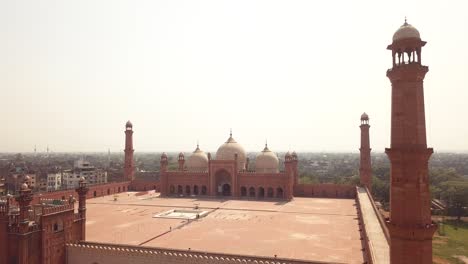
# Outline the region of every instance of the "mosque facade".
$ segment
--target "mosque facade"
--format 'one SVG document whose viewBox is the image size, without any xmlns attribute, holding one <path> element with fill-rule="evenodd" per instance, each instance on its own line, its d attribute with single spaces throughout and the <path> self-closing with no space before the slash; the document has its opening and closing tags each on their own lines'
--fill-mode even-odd
<svg viewBox="0 0 468 264">
<path fill-rule="evenodd" d="M 160 160 L 160 191 L 162 196 L 189 196 L 194 195 L 257 199 L 270 198 L 285 199 L 290 200 L 293 196 L 294 186 L 298 180 L 298 158 L 295 152 L 286 154 L 284 158 L 284 171 L 280 171 L 279 157 L 265 144 L 264 149 L 256 155 L 255 166 L 250 166 L 251 161 L 247 157 L 245 149 L 233 138 L 232 132 L 226 142 L 219 147 L 214 158 L 210 153 L 206 153 L 197 145 L 196 149 L 186 158 L 183 152 L 178 155 L 178 170 L 168 170 L 168 158 L 166 153 L 162 154 Z"/>
</svg>

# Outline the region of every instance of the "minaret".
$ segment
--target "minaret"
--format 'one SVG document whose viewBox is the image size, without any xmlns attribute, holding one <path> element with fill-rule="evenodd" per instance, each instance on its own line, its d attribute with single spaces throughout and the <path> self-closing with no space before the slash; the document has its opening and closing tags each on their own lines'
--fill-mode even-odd
<svg viewBox="0 0 468 264">
<path fill-rule="evenodd" d="M 29 263 L 29 258 L 31 250 L 30 242 L 32 238 L 31 236 L 30 221 L 30 212 L 31 206 L 30 204 L 33 199 L 33 195 L 31 190 L 28 184 L 29 180 L 27 175 L 24 182 L 21 186 L 20 194 L 16 197 L 16 201 L 19 206 L 18 226 L 18 230 L 15 232 L 18 237 L 16 241 L 17 241 L 16 250 L 17 261 L 15 263 L 21 264 L 25 264 Z M 11 241 L 8 243 L 12 243 Z"/>
<path fill-rule="evenodd" d="M 393 67 L 386 72 L 392 84 L 391 115 L 391 148 L 386 149 L 391 165 L 390 210 L 390 218 L 387 223 L 390 235 L 390 263 L 395 264 L 432 264 L 432 238 L 437 227 L 431 220 L 429 183 L 428 178 L 428 160 L 433 152 L 433 148 L 427 148 L 426 139 L 423 80 L 429 67 L 421 65 L 421 49 L 426 43 L 420 39 L 419 31 L 407 23 L 405 18 L 405 23 L 399 28 L 393 36 L 393 43 L 386 48 L 392 51 L 392 61 Z"/>
<path fill-rule="evenodd" d="M 111 153 L 110 152 L 110 148 L 108 148 L 107 163 L 106 167 L 108 168 L 106 169 L 110 168 L 110 164 L 111 160 L 110 157 Z"/>
<path fill-rule="evenodd" d="M 160 159 L 160 172 L 167 172 L 168 166 L 168 157 L 166 153 L 164 152 L 163 152 Z"/>
<path fill-rule="evenodd" d="M 29 176 L 26 176 L 24 182 L 21 186 L 20 194 L 16 197 L 16 200 L 19 205 L 19 211 L 20 211 L 19 215 L 18 222 L 20 226 L 20 233 L 24 233 L 28 232 L 29 228 L 29 210 L 31 209 L 31 205 L 30 204 L 33 199 L 32 190 L 30 189 L 29 182 Z"/>
<path fill-rule="evenodd" d="M 167 169 L 168 169 L 168 157 L 166 153 L 164 152 L 163 152 L 160 158 L 160 188 L 161 196 L 167 196 L 169 192 Z"/>
<path fill-rule="evenodd" d="M 124 175 L 124 180 L 129 181 L 133 181 L 134 179 L 134 160 L 133 155 L 134 151 L 133 146 L 133 126 L 132 124 L 129 120 L 126 124 L 125 136 L 125 148 L 124 152 L 125 154 Z"/>
<path fill-rule="evenodd" d="M 293 195 L 294 176 L 295 158 L 297 161 L 297 155 L 296 158 L 288 151 L 285 155 L 284 162 L 285 173 L 288 178 L 287 189 L 288 190 L 285 190 L 286 199 L 290 200 L 293 198 L 292 193 Z"/>
<path fill-rule="evenodd" d="M 178 158 L 178 169 L 179 171 L 183 171 L 184 170 L 184 166 L 185 160 L 184 153 L 180 152 Z M 197 149 L 199 149 L 198 147 L 198 143 L 197 145 Z"/>
<path fill-rule="evenodd" d="M 360 185 L 367 187 L 370 193 L 372 186 L 371 163 L 371 159 L 370 154 L 371 150 L 370 146 L 369 131 L 370 126 L 369 123 L 369 116 L 364 112 L 361 116 L 361 123 L 360 127 L 361 131 L 361 136 L 360 157 L 360 166 L 359 170 L 360 174 Z"/>
<path fill-rule="evenodd" d="M 79 218 L 81 221 L 81 231 L 80 235 L 79 240 L 84 241 L 85 241 L 86 233 L 86 197 L 89 189 L 86 185 L 85 177 L 81 177 L 79 181 L 79 187 L 75 190 L 78 194 L 79 199 L 78 200 L 78 214 Z"/>
<path fill-rule="evenodd" d="M 293 189 L 294 191 L 294 187 L 298 185 L 299 183 L 298 162 L 298 157 L 295 151 L 293 151 L 291 155 L 292 159 L 293 171 Z"/>
</svg>

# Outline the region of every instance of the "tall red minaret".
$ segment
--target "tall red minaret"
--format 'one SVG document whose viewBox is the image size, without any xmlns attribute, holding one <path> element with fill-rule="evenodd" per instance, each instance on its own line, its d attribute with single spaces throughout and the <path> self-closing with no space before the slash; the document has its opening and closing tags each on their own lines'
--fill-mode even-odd
<svg viewBox="0 0 468 264">
<path fill-rule="evenodd" d="M 75 189 L 78 194 L 79 199 L 78 208 L 78 216 L 81 222 L 81 231 L 78 235 L 78 240 L 85 241 L 86 239 L 86 197 L 89 189 L 86 184 L 85 178 L 81 177 L 79 181 L 79 187 Z"/>
<path fill-rule="evenodd" d="M 369 123 L 369 116 L 364 112 L 361 116 L 361 123 L 360 127 L 361 131 L 361 136 L 360 157 L 360 166 L 359 170 L 360 174 L 360 183 L 362 186 L 366 186 L 370 193 L 372 186 L 372 179 L 371 162 L 371 158 L 370 154 L 371 150 L 370 146 L 369 131 L 370 126 Z"/>
<path fill-rule="evenodd" d="M 421 48 L 427 43 L 420 40 L 420 35 L 417 29 L 407 23 L 405 18 L 405 23 L 399 28 L 393 36 L 393 43 L 386 48 L 392 51 L 392 61 L 393 67 L 386 72 L 392 84 L 391 129 L 391 148 L 385 149 L 391 163 L 390 218 L 387 223 L 390 235 L 390 263 L 395 264 L 432 264 L 432 237 L 437 227 L 431 220 L 429 183 L 428 178 L 428 160 L 433 152 L 433 148 L 427 148 L 426 139 L 423 80 L 429 67 L 421 65 Z"/>
<path fill-rule="evenodd" d="M 124 180 L 129 181 L 133 181 L 134 179 L 134 160 L 133 155 L 134 151 L 133 146 L 133 126 L 132 124 L 129 120 L 126 124 L 125 135 L 125 151 L 124 149 L 125 154 L 124 175 Z"/>
</svg>

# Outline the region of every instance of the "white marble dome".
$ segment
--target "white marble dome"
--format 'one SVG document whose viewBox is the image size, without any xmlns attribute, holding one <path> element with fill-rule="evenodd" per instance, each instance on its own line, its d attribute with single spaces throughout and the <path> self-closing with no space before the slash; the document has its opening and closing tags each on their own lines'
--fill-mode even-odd
<svg viewBox="0 0 468 264">
<path fill-rule="evenodd" d="M 396 41 L 409 38 L 415 38 L 420 39 L 420 34 L 418 30 L 416 28 L 409 24 L 405 21 L 405 23 L 394 33 L 393 37 L 393 41 Z"/>
<path fill-rule="evenodd" d="M 231 134 L 227 141 L 217 149 L 216 158 L 218 160 L 234 160 L 235 158 L 235 154 L 239 155 L 238 156 L 238 170 L 243 170 L 245 169 L 246 157 L 246 153 L 243 147 L 233 139 L 232 134 Z"/>
<path fill-rule="evenodd" d="M 196 149 L 192 154 L 186 161 L 186 164 L 187 170 L 192 171 L 207 171 L 208 169 L 208 157 L 206 153 L 204 151 L 200 150 L 198 144 Z"/>
<path fill-rule="evenodd" d="M 263 151 L 259 153 L 256 157 L 255 166 L 255 171 L 259 173 L 278 173 L 279 171 L 279 160 L 275 153 L 268 149 L 267 144 L 265 144 L 265 147 Z"/>
</svg>

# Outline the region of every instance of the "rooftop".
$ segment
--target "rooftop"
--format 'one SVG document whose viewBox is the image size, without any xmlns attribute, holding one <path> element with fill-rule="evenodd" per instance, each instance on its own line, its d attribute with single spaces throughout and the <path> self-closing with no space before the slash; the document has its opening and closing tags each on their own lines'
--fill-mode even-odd
<svg viewBox="0 0 468 264">
<path fill-rule="evenodd" d="M 267 256 L 271 257 L 275 255 L 284 258 L 349 263 L 363 263 L 363 261 L 355 201 L 351 199 L 297 198 L 290 202 L 278 201 L 260 201 L 182 198 L 159 198 L 156 193 L 138 196 L 131 192 L 119 194 L 116 202 L 113 195 L 87 200 L 87 241 L 106 243 L 124 244 L 177 249 L 189 249 L 210 252 L 249 255 Z M 191 220 L 173 218 L 156 218 L 152 216 L 176 209 L 195 209 L 208 212 L 205 216 Z"/>
</svg>

